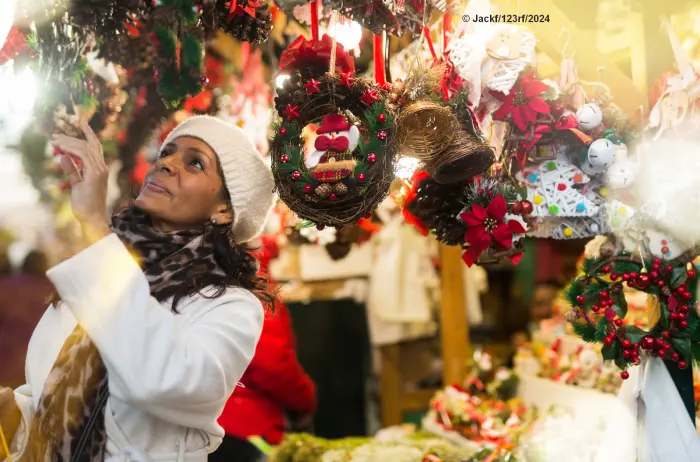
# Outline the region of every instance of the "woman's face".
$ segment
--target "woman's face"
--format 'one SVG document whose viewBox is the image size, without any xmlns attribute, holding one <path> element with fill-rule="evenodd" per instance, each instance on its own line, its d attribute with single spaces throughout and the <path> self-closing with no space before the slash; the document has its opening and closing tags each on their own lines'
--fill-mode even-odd
<svg viewBox="0 0 700 462">
<path fill-rule="evenodd" d="M 150 215 L 156 228 L 162 231 L 171 231 L 195 228 L 214 219 L 220 224 L 230 222 L 232 218 L 229 203 L 225 198 L 223 177 L 220 171 L 215 153 L 205 142 L 195 138 L 184 136 L 176 139 L 163 147 L 157 161 L 147 173 L 143 187 L 135 202 L 137 207 Z"/>
</svg>

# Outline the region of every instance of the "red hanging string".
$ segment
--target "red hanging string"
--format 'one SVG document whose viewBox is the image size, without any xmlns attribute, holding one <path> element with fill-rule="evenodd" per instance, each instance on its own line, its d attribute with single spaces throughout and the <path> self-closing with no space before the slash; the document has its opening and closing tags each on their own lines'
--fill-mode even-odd
<svg viewBox="0 0 700 462">
<path fill-rule="evenodd" d="M 427 43 L 430 51 L 435 61 L 439 61 L 432 41 L 430 30 L 427 26 L 423 26 L 423 32 L 426 38 Z"/>
<path fill-rule="evenodd" d="M 313 42 L 319 42 L 319 19 L 318 14 L 319 4 L 319 0 L 313 0 L 311 3 L 311 30 L 312 38 Z"/>
<path fill-rule="evenodd" d="M 375 74 L 375 78 L 376 82 L 380 85 L 384 85 L 386 82 L 385 70 L 384 49 L 384 35 L 373 35 L 374 60 Z"/>
<path fill-rule="evenodd" d="M 450 13 L 445 13 L 443 16 L 443 35 L 442 39 L 443 39 L 442 47 L 443 55 L 447 52 L 449 41 L 449 34 L 452 28 L 452 17 Z"/>
</svg>

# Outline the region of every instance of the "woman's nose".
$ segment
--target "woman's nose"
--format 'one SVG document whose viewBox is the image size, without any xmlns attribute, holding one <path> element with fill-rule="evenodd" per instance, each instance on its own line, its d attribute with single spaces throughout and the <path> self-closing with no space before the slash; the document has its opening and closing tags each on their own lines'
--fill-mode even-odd
<svg viewBox="0 0 700 462">
<path fill-rule="evenodd" d="M 177 171 L 176 160 L 174 159 L 175 155 L 168 155 L 170 156 L 163 157 L 158 160 L 156 164 L 157 170 L 166 172 L 172 174 Z"/>
</svg>

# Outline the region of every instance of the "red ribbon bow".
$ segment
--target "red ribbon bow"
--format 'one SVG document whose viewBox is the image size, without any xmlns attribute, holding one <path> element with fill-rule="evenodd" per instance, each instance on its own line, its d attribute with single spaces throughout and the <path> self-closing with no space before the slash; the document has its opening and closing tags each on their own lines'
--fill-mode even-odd
<svg viewBox="0 0 700 462">
<path fill-rule="evenodd" d="M 279 68 L 291 71 L 300 70 L 314 65 L 318 65 L 328 67 L 330 63 L 331 52 L 333 44 L 331 38 L 325 33 L 320 40 L 316 41 L 308 40 L 300 36 L 281 54 Z M 354 62 L 352 58 L 344 49 L 340 43 L 336 43 L 336 73 L 354 73 L 355 69 Z"/>
<path fill-rule="evenodd" d="M 347 150 L 349 146 L 349 141 L 347 137 L 343 136 L 333 139 L 327 136 L 321 135 L 316 138 L 314 146 L 317 150 L 322 151 L 332 150 L 338 152 L 343 152 Z"/>
<path fill-rule="evenodd" d="M 227 20 L 229 22 L 232 20 L 234 15 L 238 16 L 242 16 L 247 13 L 249 15 L 254 18 L 256 17 L 256 8 L 260 7 L 260 3 L 255 0 L 249 0 L 245 6 L 241 6 L 238 4 L 238 0 L 231 0 L 229 8 L 229 14 Z"/>
</svg>

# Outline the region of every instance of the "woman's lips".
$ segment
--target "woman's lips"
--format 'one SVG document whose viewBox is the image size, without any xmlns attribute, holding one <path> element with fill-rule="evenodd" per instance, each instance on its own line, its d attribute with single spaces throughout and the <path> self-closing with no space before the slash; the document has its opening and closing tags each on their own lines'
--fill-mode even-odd
<svg viewBox="0 0 700 462">
<path fill-rule="evenodd" d="M 146 189 L 153 192 L 168 195 L 170 195 L 170 191 L 158 182 L 154 181 L 148 181 L 145 186 Z"/>
</svg>

